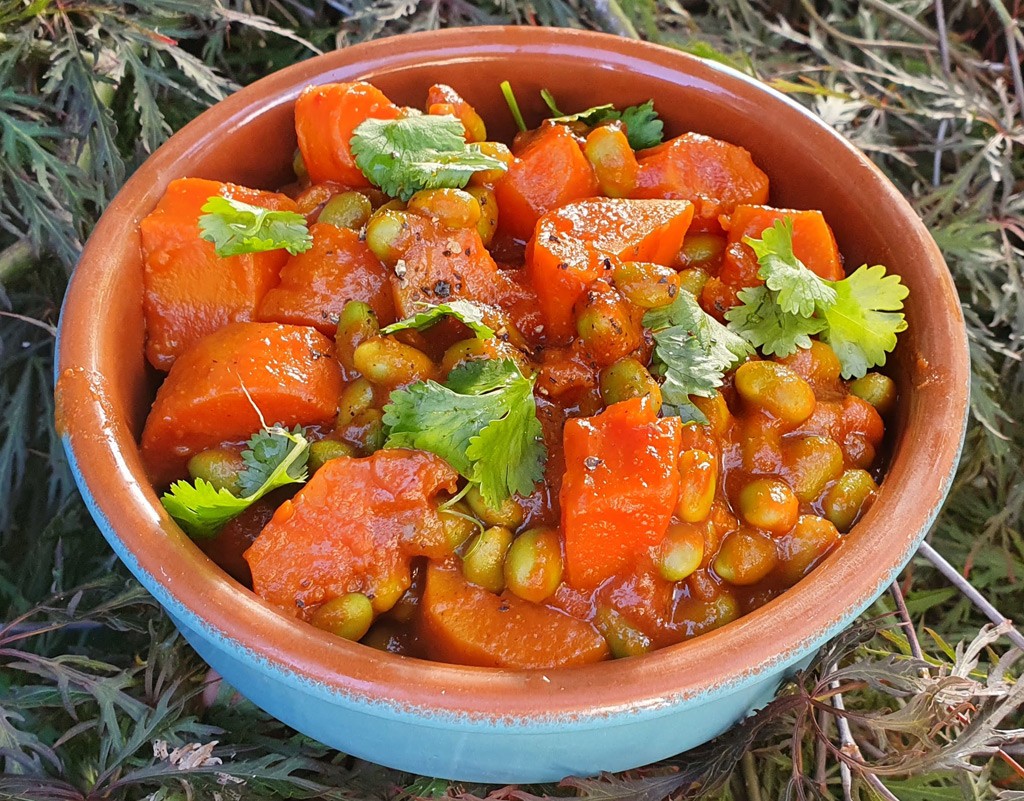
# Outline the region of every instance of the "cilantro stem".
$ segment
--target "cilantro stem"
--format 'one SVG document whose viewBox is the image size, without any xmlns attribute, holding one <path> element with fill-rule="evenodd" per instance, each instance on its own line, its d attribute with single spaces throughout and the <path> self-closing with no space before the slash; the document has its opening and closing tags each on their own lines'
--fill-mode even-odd
<svg viewBox="0 0 1024 801">
<path fill-rule="evenodd" d="M 500 87 L 505 100 L 520 132 L 525 132 L 527 128 L 512 88 L 510 82 L 506 80 L 501 83 Z"/>
<path fill-rule="evenodd" d="M 565 115 L 560 111 L 556 104 L 553 96 L 551 92 L 545 88 L 540 91 L 542 99 L 555 117 L 561 117 Z"/>
<path fill-rule="evenodd" d="M 464 498 L 471 488 L 473 483 L 467 482 L 465 486 L 456 494 L 453 497 L 441 504 L 441 509 L 447 512 L 456 503 Z M 452 514 L 457 514 L 454 510 Z"/>
</svg>

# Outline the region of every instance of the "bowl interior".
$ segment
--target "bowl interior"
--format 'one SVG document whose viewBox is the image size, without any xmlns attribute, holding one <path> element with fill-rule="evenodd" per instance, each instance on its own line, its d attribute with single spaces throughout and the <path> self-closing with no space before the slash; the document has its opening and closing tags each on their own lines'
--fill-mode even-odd
<svg viewBox="0 0 1024 801">
<path fill-rule="evenodd" d="M 276 670 L 295 671 L 332 692 L 373 693 L 383 688 L 402 702 L 482 715 L 499 697 L 508 714 L 565 714 L 648 704 L 740 683 L 773 665 L 794 660 L 839 631 L 884 588 L 917 547 L 948 489 L 964 428 L 968 375 L 965 332 L 955 292 L 937 248 L 905 200 L 864 157 L 796 104 L 731 71 L 654 46 L 578 31 L 495 28 L 446 31 L 369 43 L 301 63 L 241 91 L 188 125 L 141 167 L 104 216 L 84 254 L 66 301 L 59 350 L 59 415 L 85 493 L 95 513 L 108 521 L 132 568 L 175 614 L 189 616 L 217 636 L 237 641 Z M 154 376 L 144 365 L 138 221 L 150 211 L 171 179 L 192 175 L 272 189 L 288 181 L 295 140 L 292 113 L 294 98 L 306 84 L 357 79 L 369 79 L 398 103 L 420 106 L 431 83 L 449 83 L 478 108 L 492 137 L 508 141 L 515 130 L 498 83 L 511 80 L 528 123 L 546 116 L 538 90 L 548 88 L 567 112 L 606 102 L 624 106 L 653 99 L 669 137 L 692 130 L 745 146 L 771 178 L 772 205 L 821 209 L 833 228 L 848 267 L 884 263 L 911 288 L 906 310 L 909 325 L 888 367 L 899 388 L 899 409 L 890 422 L 891 467 L 875 507 L 815 573 L 776 601 L 711 634 L 646 657 L 574 670 L 572 682 L 540 684 L 523 674 L 430 664 L 371 651 L 333 638 L 283 616 L 227 578 L 170 522 L 145 478 L 135 443 L 152 397 Z M 438 689 L 459 686 L 440 698 Z"/>
</svg>

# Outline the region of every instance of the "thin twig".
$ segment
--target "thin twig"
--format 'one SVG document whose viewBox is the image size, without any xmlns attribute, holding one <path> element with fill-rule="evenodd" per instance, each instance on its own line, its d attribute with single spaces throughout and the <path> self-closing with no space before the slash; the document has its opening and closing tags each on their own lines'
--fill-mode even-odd
<svg viewBox="0 0 1024 801">
<path fill-rule="evenodd" d="M 760 785 L 758 780 L 754 758 L 752 752 L 748 749 L 743 755 L 741 759 L 741 764 L 745 788 L 748 801 L 762 801 L 762 796 L 760 790 Z"/>
<path fill-rule="evenodd" d="M 26 239 L 19 239 L 0 252 L 0 286 L 4 285 L 9 281 L 17 276 L 31 265 L 35 256 L 31 243 Z"/>
<path fill-rule="evenodd" d="M 593 0 L 591 10 L 597 22 L 607 31 L 626 38 L 639 39 L 639 33 L 631 20 L 625 13 L 617 0 Z"/>
<path fill-rule="evenodd" d="M 919 660 L 924 660 L 924 656 L 911 618 L 901 589 L 897 581 L 890 586 L 890 592 L 896 605 L 901 620 L 901 624 L 905 630 L 912 655 Z"/>
<path fill-rule="evenodd" d="M 998 624 L 1008 622 L 1012 625 L 1005 634 L 1017 647 L 1024 649 L 1024 636 L 1017 629 L 1012 627 L 1013 621 L 1001 613 L 977 590 L 973 587 L 963 575 L 927 542 L 923 542 L 918 553 L 929 560 L 937 570 L 941 573 L 987 617 L 994 623 Z"/>
<path fill-rule="evenodd" d="M 853 736 L 848 720 L 843 713 L 835 716 L 842 752 L 846 755 L 863 764 L 865 761 L 860 748 Z M 900 801 L 884 784 L 876 775 L 865 769 L 861 773 L 864 779 L 877 794 L 888 801 Z M 852 801 L 852 774 L 848 763 L 844 760 L 840 760 L 841 777 L 845 801 Z M 841 693 L 835 691 L 831 698 L 831 702 L 835 709 L 841 713 L 845 712 L 845 707 Z M 834 691 L 839 689 L 839 681 L 831 681 L 830 686 Z"/>
<path fill-rule="evenodd" d="M 0 311 L 0 316 L 12 318 L 40 328 L 55 337 L 57 332 L 56 327 L 32 317 L 15 313 Z"/>
<path fill-rule="evenodd" d="M 950 54 L 944 4 L 944 0 L 935 0 L 934 4 L 940 59 L 944 75 L 948 81 L 951 75 Z M 941 164 L 944 151 L 944 145 L 948 131 L 949 123 L 947 119 L 943 119 L 939 125 L 936 136 L 933 166 L 932 185 L 938 187 L 941 182 Z"/>
<path fill-rule="evenodd" d="M 1024 120 L 1024 79 L 1018 47 L 1018 38 L 1023 37 L 1018 22 L 1010 13 L 1001 0 L 989 0 L 989 4 L 995 13 L 1002 25 L 1007 48 L 1007 57 L 1012 75 L 1019 116 Z"/>
</svg>

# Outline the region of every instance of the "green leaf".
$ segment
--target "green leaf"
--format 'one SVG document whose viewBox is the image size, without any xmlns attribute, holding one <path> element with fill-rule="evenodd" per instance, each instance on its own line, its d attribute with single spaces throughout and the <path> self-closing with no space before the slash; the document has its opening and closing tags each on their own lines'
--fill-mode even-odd
<svg viewBox="0 0 1024 801">
<path fill-rule="evenodd" d="M 212 195 L 202 207 L 203 214 L 199 219 L 200 234 L 203 239 L 214 243 L 217 255 L 222 257 L 284 249 L 293 255 L 304 252 L 312 246 L 313 241 L 303 216 L 295 212 L 269 209 L 249 204 L 235 199 Z"/>
<path fill-rule="evenodd" d="M 696 299 L 688 292 L 680 292 L 669 306 L 651 310 L 644 315 L 643 324 L 652 331 L 655 343 L 654 362 L 656 372 L 663 376 L 662 395 L 667 408 L 687 420 L 707 422 L 704 416 L 690 401 L 690 395 L 712 397 L 718 387 L 722 385 L 725 373 L 754 351 L 742 337 L 731 331 L 701 309 Z"/>
<path fill-rule="evenodd" d="M 742 304 L 728 310 L 725 314 L 730 329 L 741 336 L 754 347 L 760 348 L 764 355 L 788 356 L 800 348 L 809 348 L 811 344 L 810 336 L 820 333 L 825 328 L 825 321 L 817 317 L 805 317 L 785 313 L 777 301 L 776 294 L 763 286 L 741 289 L 737 295 Z"/>
<path fill-rule="evenodd" d="M 388 430 L 387 447 L 402 447 L 429 451 L 441 457 L 472 483 L 477 484 L 487 503 L 497 504 L 516 493 L 527 495 L 541 477 L 545 454 L 533 393 L 533 380 L 524 377 L 512 360 L 487 360 L 466 363 L 453 370 L 444 386 L 434 381 L 419 382 L 391 393 L 390 401 L 384 409 L 384 423 Z"/>
<path fill-rule="evenodd" d="M 459 320 L 472 330 L 478 339 L 487 339 L 495 336 L 495 331 L 483 322 L 483 309 L 476 304 L 463 300 L 454 300 L 450 302 L 439 304 L 422 304 L 423 310 L 410 317 L 387 326 L 381 330 L 381 334 L 386 335 L 409 329 L 421 330 L 431 326 L 445 316 L 452 316 Z"/>
<path fill-rule="evenodd" d="M 823 311 L 827 326 L 821 338 L 833 348 L 841 362 L 843 378 L 861 378 L 871 367 L 885 365 L 887 353 L 895 348 L 898 333 L 908 328 L 904 314 L 899 312 L 909 291 L 901 282 L 898 275 L 885 275 L 885 267 L 880 265 L 870 266 L 864 265 L 843 280 L 833 283 L 837 297 L 834 304 Z"/>
<path fill-rule="evenodd" d="M 351 148 L 357 165 L 370 181 L 392 197 L 408 200 L 417 190 L 437 188 L 463 188 L 473 173 L 486 170 L 506 170 L 506 164 L 481 152 L 478 146 L 465 143 L 463 125 L 456 117 L 449 115 L 415 115 L 391 120 L 368 119 L 355 128 L 351 141 Z"/>
<path fill-rule="evenodd" d="M 571 114 L 564 114 L 558 109 L 553 96 L 547 89 L 541 89 L 542 98 L 554 116 L 550 120 L 559 123 L 579 122 L 592 128 L 607 122 L 619 120 L 624 124 L 630 146 L 635 150 L 647 149 L 661 143 L 663 139 L 663 123 L 654 108 L 653 99 L 638 105 L 628 107 L 620 111 L 611 104 L 602 104 Z"/>
<path fill-rule="evenodd" d="M 743 241 L 754 250 L 760 265 L 758 275 L 770 289 L 778 293 L 777 302 L 783 312 L 808 317 L 813 316 L 817 307 L 833 304 L 836 298 L 836 292 L 830 285 L 805 266 L 793 253 L 793 222 L 791 217 L 785 217 L 763 232 L 761 240 L 745 236 Z"/>
<path fill-rule="evenodd" d="M 298 427 L 294 432 L 275 426 L 257 433 L 249 441 L 250 449 L 242 456 L 248 467 L 240 476 L 242 487 L 251 486 L 261 477 L 263 481 L 241 498 L 224 489 L 216 490 L 210 483 L 200 478 L 193 485 L 183 480 L 173 483 L 169 491 L 162 496 L 161 503 L 168 512 L 191 537 L 199 539 L 213 538 L 222 526 L 272 491 L 288 484 L 305 482 L 307 476 L 306 467 L 309 443 Z M 282 448 L 282 443 L 290 443 L 287 449 Z"/>
</svg>

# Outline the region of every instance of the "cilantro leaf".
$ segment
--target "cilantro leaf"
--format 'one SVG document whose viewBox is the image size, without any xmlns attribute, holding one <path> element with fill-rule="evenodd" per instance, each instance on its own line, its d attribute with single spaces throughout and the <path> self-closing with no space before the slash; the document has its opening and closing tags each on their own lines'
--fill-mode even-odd
<svg viewBox="0 0 1024 801">
<path fill-rule="evenodd" d="M 870 266 L 864 265 L 844 279 L 832 284 L 837 294 L 836 302 L 823 311 L 827 326 L 821 338 L 833 348 L 840 360 L 843 378 L 861 378 L 871 367 L 885 365 L 887 353 L 895 348 L 898 333 L 907 328 L 902 301 L 910 293 L 897 275 L 885 275 L 885 267 L 880 265 Z"/>
<path fill-rule="evenodd" d="M 173 483 L 169 491 L 162 496 L 161 503 L 168 512 L 191 537 L 199 539 L 213 538 L 222 526 L 273 490 L 292 483 L 303 483 L 307 477 L 306 468 L 309 444 L 298 426 L 294 432 L 276 426 L 257 433 L 249 441 L 250 449 L 243 457 L 249 467 L 240 476 L 242 487 L 255 485 L 257 474 L 263 481 L 240 498 L 225 489 L 216 490 L 210 483 L 200 478 L 193 485 L 183 480 Z M 251 471 L 255 475 L 246 477 Z"/>
<path fill-rule="evenodd" d="M 296 212 L 269 209 L 253 205 L 231 198 L 211 196 L 201 208 L 204 213 L 198 220 L 201 238 L 214 243 L 217 255 L 223 257 L 281 249 L 285 249 L 292 255 L 304 252 L 312 246 L 313 242 L 304 217 Z"/>
<path fill-rule="evenodd" d="M 423 310 L 410 317 L 387 326 L 381 330 L 381 334 L 386 335 L 409 329 L 421 330 L 432 325 L 445 316 L 452 316 L 459 320 L 471 329 L 478 339 L 487 339 L 495 336 L 495 331 L 483 322 L 483 309 L 479 306 L 466 300 L 455 300 L 440 304 L 423 304 Z"/>
<path fill-rule="evenodd" d="M 239 475 L 239 486 L 242 496 L 254 495 L 267 481 L 275 469 L 288 455 L 296 443 L 295 437 L 304 437 L 306 431 L 297 424 L 291 432 L 280 426 L 276 426 L 256 432 L 247 442 L 247 449 L 242 452 L 241 457 L 246 469 Z M 306 457 L 297 460 L 287 468 L 289 476 L 297 480 L 306 467 Z"/>
<path fill-rule="evenodd" d="M 731 331 L 701 309 L 696 299 L 688 292 L 679 292 L 671 305 L 646 312 L 642 323 L 652 331 L 655 343 L 654 368 L 663 377 L 662 394 L 665 404 L 684 419 L 707 423 L 703 414 L 689 400 L 691 395 L 712 397 L 717 387 L 721 386 L 726 372 L 754 351 L 742 337 Z"/>
<path fill-rule="evenodd" d="M 590 127 L 594 127 L 607 122 L 619 120 L 625 125 L 627 138 L 631 147 L 635 150 L 647 149 L 661 143 L 663 139 L 663 122 L 654 109 L 653 100 L 637 105 L 628 107 L 620 111 L 611 104 L 598 105 L 573 114 L 564 114 L 559 110 L 551 93 L 543 88 L 540 95 L 554 116 L 549 119 L 555 122 L 564 123 L 580 122 Z"/>
<path fill-rule="evenodd" d="M 486 502 L 496 504 L 515 494 L 528 495 L 541 477 L 546 452 L 541 440 L 541 428 L 533 395 L 533 380 L 525 377 L 512 360 L 489 360 L 466 363 L 453 370 L 444 386 L 434 381 L 419 382 L 391 393 L 390 402 L 384 407 L 384 423 L 388 430 L 387 447 L 403 447 L 429 451 L 446 460 L 456 471 L 478 486 Z"/>
<path fill-rule="evenodd" d="M 752 345 L 761 349 L 764 355 L 788 356 L 800 348 L 807 348 L 811 346 L 810 336 L 821 332 L 825 326 L 825 321 L 817 317 L 804 317 L 783 312 L 776 298 L 776 294 L 764 286 L 744 288 L 737 293 L 742 304 L 726 311 L 725 316 L 731 329 Z"/>
<path fill-rule="evenodd" d="M 653 100 L 649 100 L 642 104 L 628 107 L 621 112 L 621 119 L 627 130 L 627 137 L 631 146 L 635 150 L 642 150 L 653 147 L 661 143 L 663 139 L 663 122 L 654 109 Z"/>
<path fill-rule="evenodd" d="M 464 138 L 465 128 L 456 117 L 449 115 L 415 115 L 392 120 L 368 119 L 355 128 L 350 143 L 355 162 L 370 181 L 389 195 L 407 201 L 416 191 L 434 188 L 463 188 L 473 173 L 485 170 L 506 170 L 504 162 L 482 153 L 477 145 L 467 144 Z"/>
<path fill-rule="evenodd" d="M 836 298 L 836 292 L 827 281 L 820 278 L 810 270 L 794 255 L 792 242 L 793 222 L 791 217 L 785 217 L 763 232 L 761 240 L 745 236 L 743 241 L 754 250 L 760 265 L 758 276 L 764 280 L 768 288 L 778 293 L 777 302 L 783 312 L 808 317 L 814 314 L 816 308 L 834 303 Z"/>
</svg>

